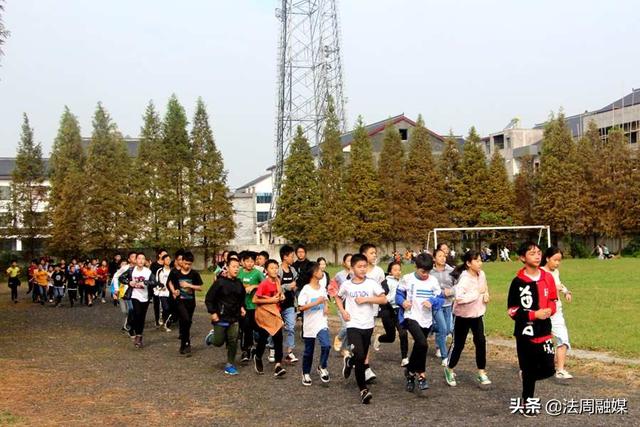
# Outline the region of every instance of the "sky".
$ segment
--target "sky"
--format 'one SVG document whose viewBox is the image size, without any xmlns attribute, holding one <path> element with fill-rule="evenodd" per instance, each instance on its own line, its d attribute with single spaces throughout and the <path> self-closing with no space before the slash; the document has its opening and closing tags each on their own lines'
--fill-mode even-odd
<svg viewBox="0 0 640 427">
<path fill-rule="evenodd" d="M 91 135 L 91 118 L 98 101 L 102 102 L 124 135 L 138 136 L 146 103 L 152 100 L 163 115 L 168 97 L 175 92 L 191 120 L 197 98 L 202 97 L 207 106 L 216 142 L 224 157 L 230 186 L 234 188 L 262 174 L 275 160 L 276 64 L 279 23 L 274 12 L 281 2 L 274 0 L 118 0 L 100 1 L 74 0 L 6 0 L 4 21 L 11 34 L 0 62 L 0 157 L 14 157 L 19 138 L 23 112 L 27 113 L 43 150 L 48 157 L 65 104 L 79 119 L 84 137 Z M 483 136 L 502 129 L 516 116 L 525 128 L 544 121 L 550 113 L 561 108 L 569 115 L 599 108 L 640 86 L 638 1 L 565 0 L 510 1 L 482 0 L 339 0 L 348 129 L 361 114 L 367 124 L 402 113 L 413 119 L 422 114 L 428 127 L 438 133 L 466 134 L 473 124 Z"/>
</svg>

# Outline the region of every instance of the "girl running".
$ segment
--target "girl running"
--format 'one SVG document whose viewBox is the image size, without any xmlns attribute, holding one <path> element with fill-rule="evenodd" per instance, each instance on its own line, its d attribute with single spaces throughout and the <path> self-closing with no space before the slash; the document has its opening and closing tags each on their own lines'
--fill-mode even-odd
<svg viewBox="0 0 640 427">
<path fill-rule="evenodd" d="M 477 381 L 482 385 L 492 384 L 485 371 L 486 363 L 486 341 L 484 333 L 484 316 L 489 299 L 489 295 L 486 278 L 482 268 L 481 253 L 475 250 L 469 250 L 462 257 L 463 263 L 457 267 L 452 274 L 454 278 L 458 277 L 458 281 L 454 288 L 455 294 L 455 300 L 453 310 L 455 316 L 454 327 L 454 338 L 449 353 L 448 365 L 444 369 L 446 383 L 451 386 L 457 386 L 454 370 L 462 353 L 469 330 L 472 332 L 475 349 L 476 366 L 478 370 Z"/>
<path fill-rule="evenodd" d="M 555 376 L 559 379 L 572 379 L 573 377 L 565 368 L 566 353 L 570 348 L 569 336 L 564 317 L 560 297 L 556 302 L 556 312 L 551 317 L 552 329 L 552 333 L 556 340 L 556 348 L 555 359 L 556 371 Z M 554 246 L 550 246 L 545 252 L 541 262 L 542 269 L 548 272 L 553 276 L 558 293 L 563 293 L 568 303 L 572 302 L 572 294 L 560 280 L 559 267 L 563 257 L 562 251 Z"/>
<path fill-rule="evenodd" d="M 441 358 L 441 365 L 446 366 L 448 355 L 446 342 L 448 335 L 452 333 L 453 318 L 452 313 L 453 299 L 454 301 L 453 278 L 451 275 L 454 269 L 447 264 L 447 255 L 444 250 L 440 249 L 435 251 L 434 266 L 430 273 L 433 276 L 438 280 L 443 294 L 446 298 L 441 308 L 433 310 L 433 316 L 435 324 L 436 334 L 436 343 L 437 345 L 436 356 Z"/>
</svg>

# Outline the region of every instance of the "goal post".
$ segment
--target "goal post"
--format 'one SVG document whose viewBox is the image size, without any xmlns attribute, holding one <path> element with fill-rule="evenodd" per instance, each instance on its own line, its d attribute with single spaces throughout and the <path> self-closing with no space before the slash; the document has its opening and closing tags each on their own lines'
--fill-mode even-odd
<svg viewBox="0 0 640 427">
<path fill-rule="evenodd" d="M 538 244 L 540 244 L 543 232 L 546 231 L 547 245 L 551 247 L 551 237 L 550 226 L 542 225 L 529 226 L 502 226 L 464 227 L 442 228 L 433 228 L 434 250 L 438 245 L 438 232 L 445 232 L 458 231 L 462 232 L 467 231 L 484 231 L 507 230 L 539 230 L 538 239 Z M 429 247 L 429 243 L 430 237 L 428 237 L 427 246 L 427 250 Z"/>
</svg>

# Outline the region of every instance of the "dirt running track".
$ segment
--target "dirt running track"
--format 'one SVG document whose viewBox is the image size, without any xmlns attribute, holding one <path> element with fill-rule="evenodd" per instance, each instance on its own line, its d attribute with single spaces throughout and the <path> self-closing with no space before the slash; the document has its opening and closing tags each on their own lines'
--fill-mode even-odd
<svg viewBox="0 0 640 427">
<path fill-rule="evenodd" d="M 192 330 L 194 353 L 191 359 L 179 358 L 177 332 L 161 332 L 152 326 L 152 309 L 147 315 L 146 348 L 135 350 L 130 339 L 119 332 L 122 319 L 119 310 L 108 304 L 93 307 L 57 308 L 35 305 L 23 298 L 19 304 L 10 304 L 7 289 L 3 285 L 0 297 L 0 425 L 52 425 L 75 426 L 100 425 L 132 426 L 139 425 L 337 425 L 525 425 L 639 425 L 640 380 L 632 368 L 574 362 L 570 367 L 577 377 L 564 385 L 552 379 L 539 384 L 537 393 L 543 400 L 560 399 L 627 398 L 629 414 L 625 415 L 541 415 L 533 420 L 510 414 L 508 401 L 521 393 L 513 351 L 497 347 L 489 349 L 488 372 L 494 384 L 484 391 L 474 384 L 473 351 L 466 351 L 457 370 L 459 383 L 457 388 L 447 387 L 431 348 L 427 372 L 431 388 L 421 396 L 405 392 L 397 344 L 385 344 L 373 359 L 372 366 L 378 375 L 377 383 L 371 387 L 374 397 L 370 405 L 360 405 L 354 379 L 346 381 L 340 377 L 341 360 L 333 350 L 330 360 L 331 383 L 325 387 L 314 374 L 312 387 L 302 387 L 300 380 L 300 366 L 287 366 L 288 374 L 280 380 L 267 375 L 258 377 L 249 366 L 240 367 L 240 375 L 231 378 L 221 373 L 225 356 L 224 349 L 204 348 L 202 340 L 209 327 L 203 304 L 199 302 Z"/>
</svg>

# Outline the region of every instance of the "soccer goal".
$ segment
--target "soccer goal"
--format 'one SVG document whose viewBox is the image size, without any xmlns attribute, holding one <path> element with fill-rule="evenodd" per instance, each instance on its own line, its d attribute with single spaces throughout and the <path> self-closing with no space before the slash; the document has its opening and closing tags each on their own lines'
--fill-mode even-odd
<svg viewBox="0 0 640 427">
<path fill-rule="evenodd" d="M 434 228 L 432 232 L 434 241 L 433 250 L 438 246 L 438 232 L 456 232 L 479 231 L 490 231 L 513 230 L 539 230 L 538 235 L 538 243 L 539 245 L 543 237 L 543 233 L 546 231 L 547 246 L 551 246 L 551 236 L 550 227 L 545 225 L 537 225 L 533 226 L 497 226 L 493 227 L 489 226 L 481 227 L 465 227 L 443 228 Z M 427 243 L 427 250 L 429 247 L 429 240 Z"/>
</svg>

